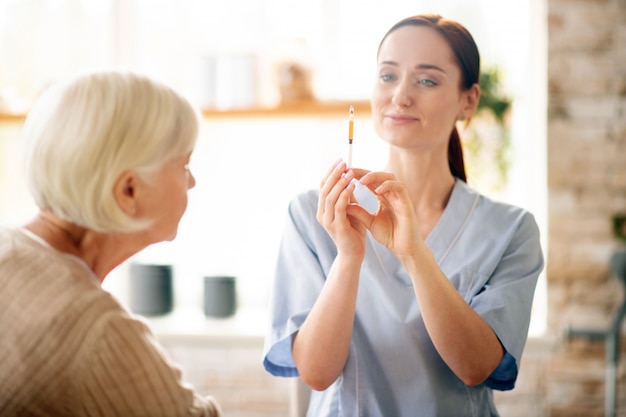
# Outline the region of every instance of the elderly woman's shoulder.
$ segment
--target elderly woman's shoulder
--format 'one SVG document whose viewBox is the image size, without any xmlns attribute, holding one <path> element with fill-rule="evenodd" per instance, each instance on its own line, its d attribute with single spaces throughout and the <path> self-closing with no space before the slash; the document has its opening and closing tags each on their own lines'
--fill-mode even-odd
<svg viewBox="0 0 626 417">
<path fill-rule="evenodd" d="M 61 252 L 53 248 L 40 238 L 24 229 L 0 227 L 0 280 L 3 284 L 12 287 L 13 304 L 22 296 L 26 304 L 39 297 L 49 300 L 53 299 L 55 303 L 49 303 L 57 306 L 61 309 L 81 310 L 97 303 L 100 309 L 116 311 L 124 309 L 116 298 L 102 288 L 99 280 L 83 260 L 76 256 Z"/>
</svg>

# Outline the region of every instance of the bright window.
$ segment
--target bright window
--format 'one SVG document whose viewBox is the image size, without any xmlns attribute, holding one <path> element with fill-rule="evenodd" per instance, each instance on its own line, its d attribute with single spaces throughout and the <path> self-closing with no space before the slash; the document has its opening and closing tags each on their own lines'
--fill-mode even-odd
<svg viewBox="0 0 626 417">
<path fill-rule="evenodd" d="M 280 65 L 286 61 L 298 63 L 311 70 L 313 91 L 318 99 L 367 100 L 374 77 L 375 53 L 381 37 L 391 24 L 413 13 L 432 12 L 460 21 L 473 33 L 485 64 L 495 64 L 501 69 L 508 94 L 515 99 L 512 117 L 513 161 L 508 188 L 495 196 L 532 210 L 542 228 L 546 249 L 545 96 L 545 13 L 542 2 L 483 0 L 477 2 L 422 0 L 41 0 L 5 0 L 0 8 L 0 111 L 25 111 L 39 90 L 62 75 L 89 68 L 118 65 L 149 73 L 177 87 L 199 104 L 219 107 L 272 106 L 280 100 Z M 201 274 L 223 273 L 238 275 L 242 304 L 254 308 L 264 306 L 275 260 L 276 250 L 289 199 L 298 191 L 315 186 L 331 162 L 343 152 L 334 137 L 345 133 L 345 120 L 305 118 L 297 119 L 207 121 L 194 161 L 199 186 L 192 192 L 190 207 L 175 243 L 155 245 L 139 257 L 170 260 L 191 277 L 178 286 L 181 303 L 197 302 Z M 0 125 L 0 188 L 3 199 L 0 222 L 13 225 L 27 220 L 34 210 L 19 180 L 19 128 Z M 377 164 L 381 149 L 367 122 L 357 117 L 361 145 L 354 157 L 369 165 Z M 542 277 L 536 297 L 536 315 L 531 332 L 541 334 L 545 323 L 545 283 Z M 117 290 L 121 280 L 113 278 L 108 285 Z"/>
</svg>

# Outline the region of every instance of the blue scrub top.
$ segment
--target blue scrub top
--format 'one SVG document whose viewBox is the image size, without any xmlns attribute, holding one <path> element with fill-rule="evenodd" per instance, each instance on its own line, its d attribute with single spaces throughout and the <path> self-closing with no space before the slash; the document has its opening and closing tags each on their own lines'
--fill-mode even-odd
<svg viewBox="0 0 626 417">
<path fill-rule="evenodd" d="M 490 200 L 457 180 L 444 213 L 426 240 L 440 267 L 465 300 L 495 331 L 506 351 L 503 361 L 485 383 L 472 387 L 465 385 L 445 364 L 434 347 L 424 324 L 409 275 L 395 255 L 368 235 L 366 255 L 361 270 L 355 320 L 349 356 L 341 376 L 325 391 L 312 391 L 308 417 L 375 416 L 386 417 L 497 416 L 491 389 L 508 390 L 514 387 L 522 353 L 527 337 L 532 302 L 537 279 L 544 265 L 537 225 L 532 214 L 520 208 Z M 289 215 L 279 252 L 271 303 L 270 327 L 265 341 L 264 364 L 267 371 L 276 376 L 299 376 L 291 352 L 291 341 L 311 310 L 320 292 L 337 252 L 334 242 L 316 219 L 318 191 L 312 190 L 296 197 L 289 206 Z"/>
</svg>

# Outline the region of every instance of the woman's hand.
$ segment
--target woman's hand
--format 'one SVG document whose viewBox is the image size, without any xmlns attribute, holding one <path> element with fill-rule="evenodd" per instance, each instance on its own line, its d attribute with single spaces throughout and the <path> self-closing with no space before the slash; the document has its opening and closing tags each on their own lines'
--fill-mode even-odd
<svg viewBox="0 0 626 417">
<path fill-rule="evenodd" d="M 302 326 L 293 339 L 292 354 L 302 381 L 315 390 L 324 390 L 338 378 L 345 366 L 349 354 L 355 315 L 360 271 L 365 253 L 365 243 L 366 229 L 364 224 L 347 214 L 347 209 L 354 200 L 353 191 L 356 186 L 350 182 L 354 179 L 354 172 L 346 167 L 345 162 L 339 161 L 328 172 L 321 182 L 318 206 L 316 218 L 331 236 L 337 247 L 338 252 L 329 271 L 322 289 L 314 305 Z"/>
<path fill-rule="evenodd" d="M 392 174 L 381 172 L 373 172 L 369 173 L 355 169 L 355 177 L 377 195 L 379 203 L 379 211 L 372 215 L 358 205 L 350 205 L 347 210 L 348 215 L 362 222 L 375 238 L 393 252 L 403 264 L 411 278 L 413 288 L 428 334 L 441 357 L 455 374 L 465 383 L 472 386 L 483 382 L 499 364 L 505 352 L 503 347 L 492 328 L 464 300 L 442 271 L 431 252 L 426 246 L 419 232 L 419 225 L 417 216 L 405 185 Z"/>
<path fill-rule="evenodd" d="M 363 257 L 365 252 L 365 240 L 366 230 L 364 224 L 348 215 L 347 208 L 354 200 L 353 193 L 355 186 L 351 182 L 354 177 L 354 172 L 348 168 L 344 161 L 339 161 L 327 172 L 320 185 L 320 193 L 316 218 L 332 237 L 339 251 L 345 255 Z"/>
<path fill-rule="evenodd" d="M 371 232 L 375 239 L 382 243 L 399 257 L 412 255 L 423 242 L 420 236 L 416 214 L 408 193 L 403 183 L 397 180 L 393 174 L 384 172 L 371 172 L 355 169 L 355 176 L 362 184 L 366 186 L 377 196 L 379 203 L 379 209 L 376 213 L 371 214 L 356 204 L 351 204 L 347 209 L 348 215 L 360 221 Z"/>
</svg>

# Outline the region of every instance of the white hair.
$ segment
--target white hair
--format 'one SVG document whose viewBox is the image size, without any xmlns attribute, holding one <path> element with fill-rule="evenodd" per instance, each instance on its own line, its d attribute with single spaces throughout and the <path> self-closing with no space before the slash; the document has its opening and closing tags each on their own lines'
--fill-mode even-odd
<svg viewBox="0 0 626 417">
<path fill-rule="evenodd" d="M 28 115 L 24 127 L 25 140 L 29 143 L 26 157 L 27 183 L 38 207 L 63 219 L 87 228 L 103 232 L 127 232 L 145 229 L 151 222 L 132 218 L 120 208 L 114 196 L 114 185 L 122 173 L 132 170 L 145 179 L 172 158 L 184 155 L 193 150 L 199 131 L 199 116 L 197 110 L 182 96 L 171 88 L 144 76 L 125 71 L 110 70 L 84 74 L 48 88 L 37 101 Z"/>
</svg>

